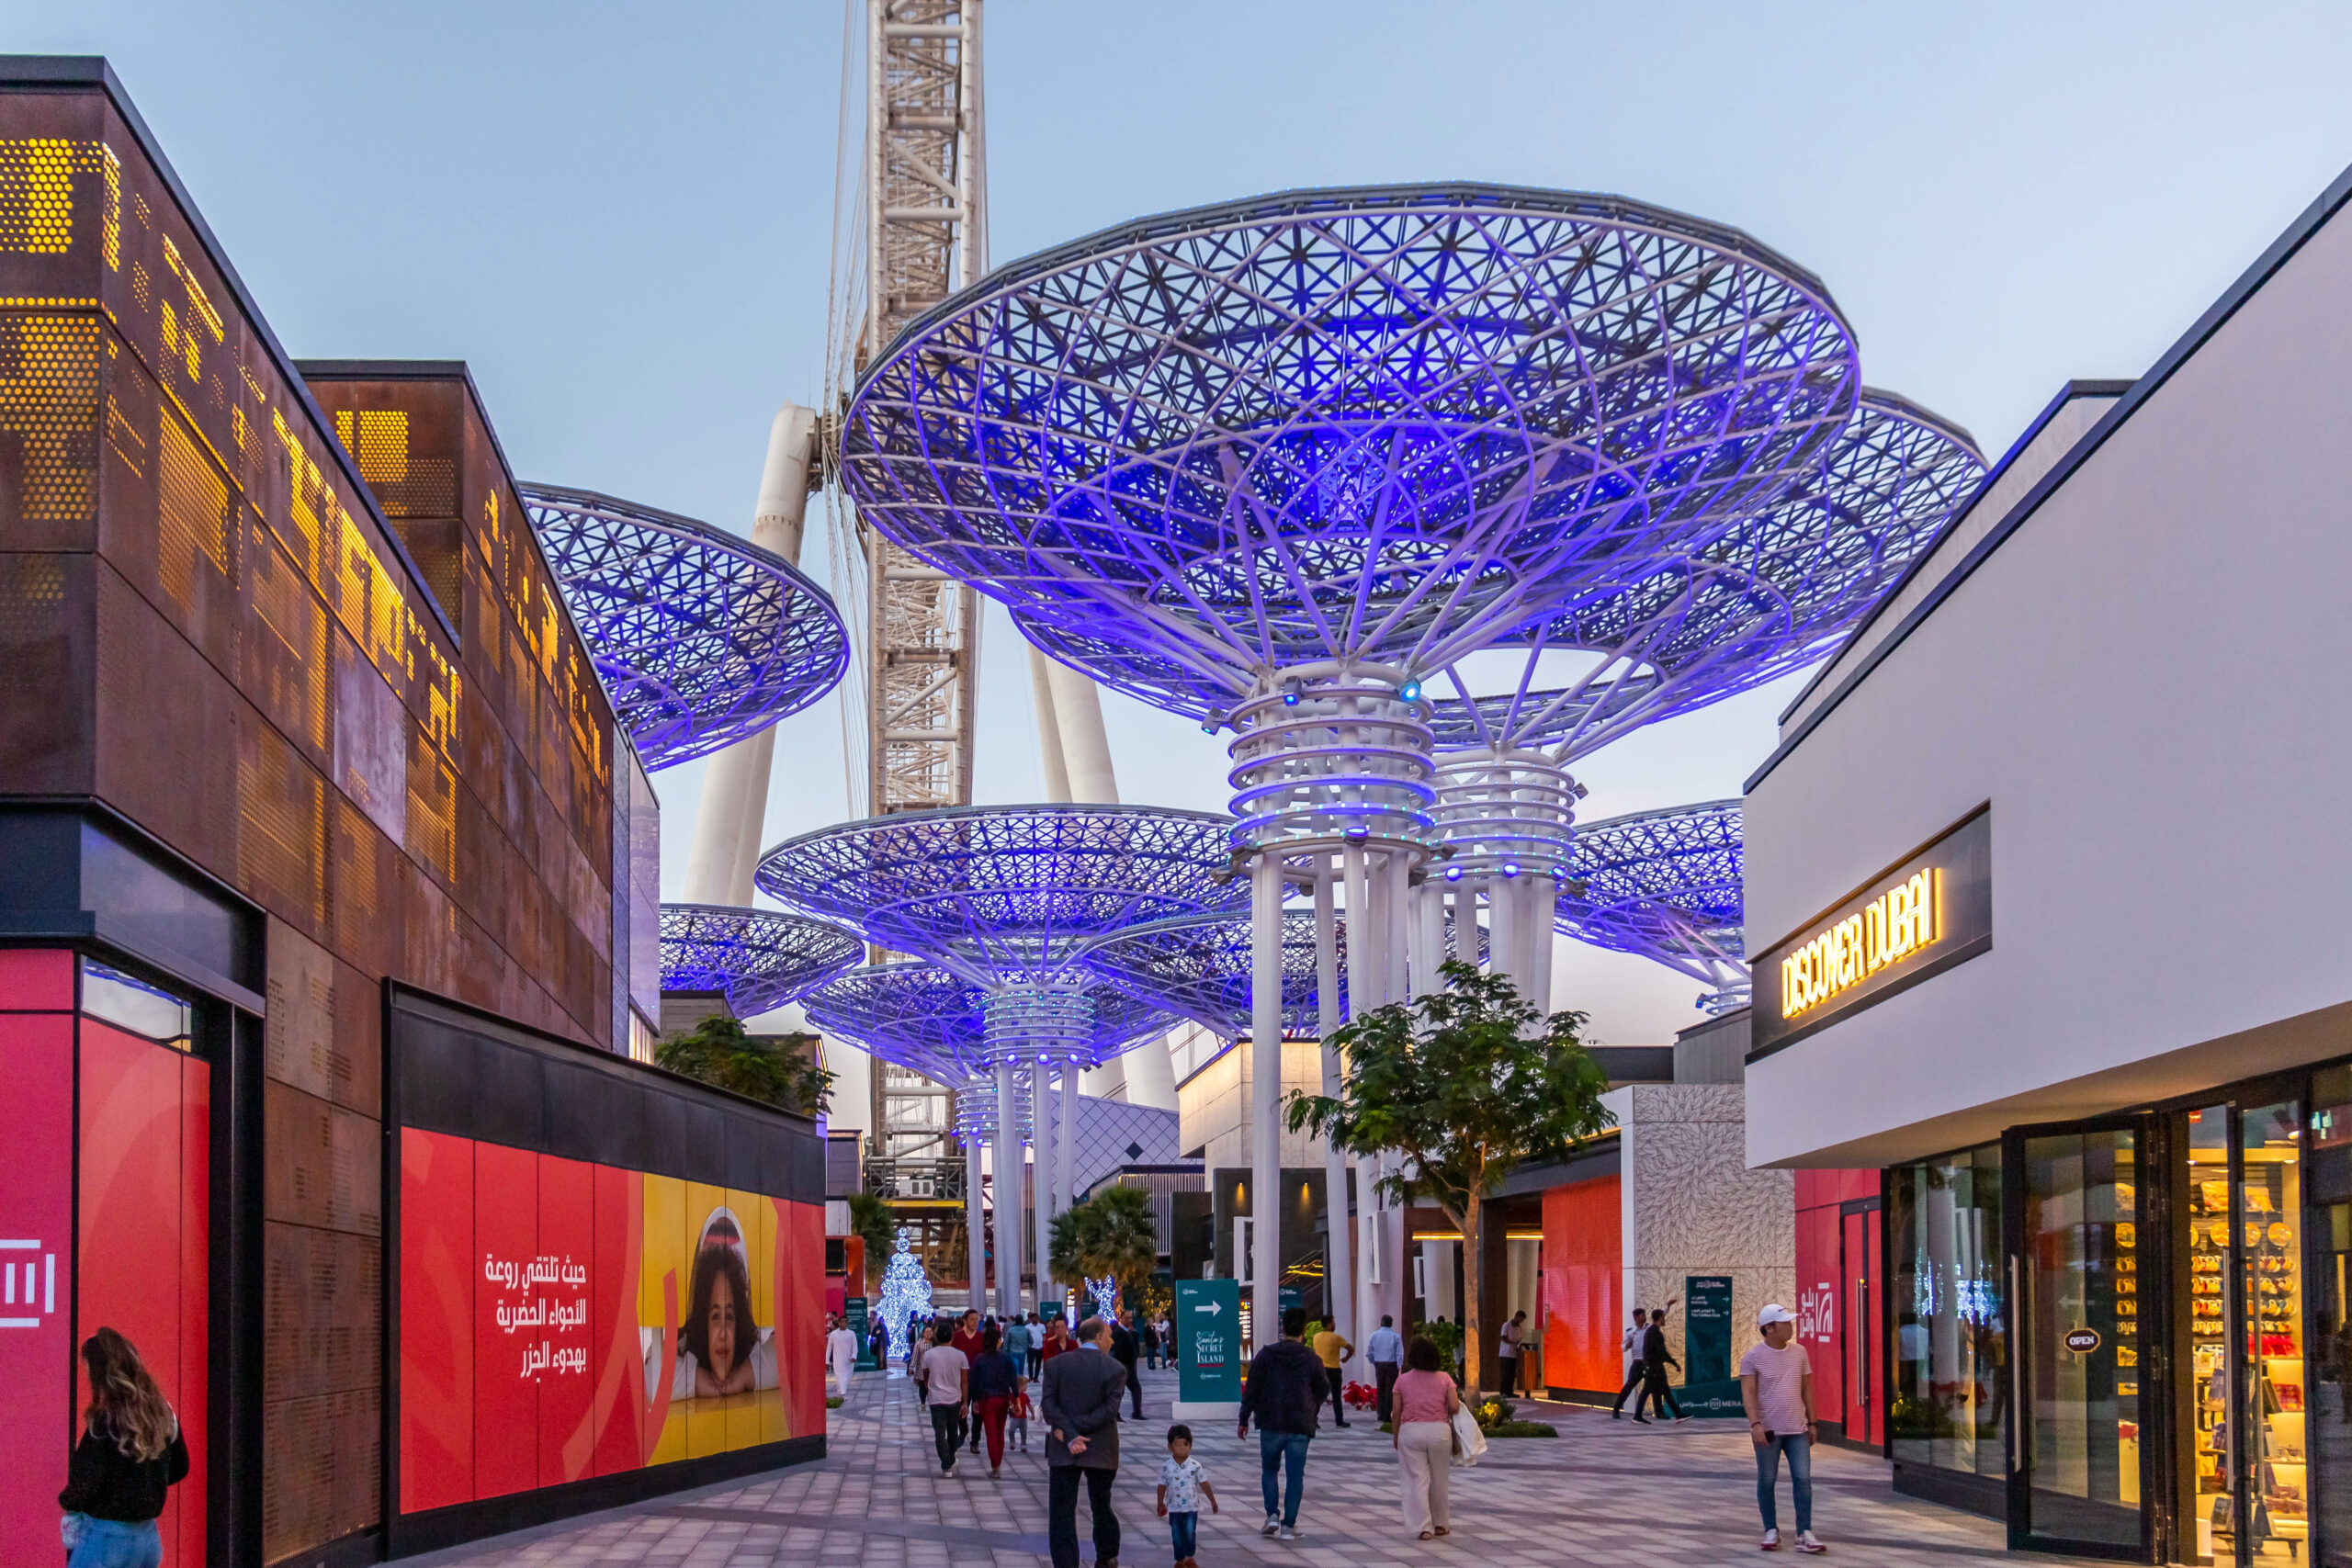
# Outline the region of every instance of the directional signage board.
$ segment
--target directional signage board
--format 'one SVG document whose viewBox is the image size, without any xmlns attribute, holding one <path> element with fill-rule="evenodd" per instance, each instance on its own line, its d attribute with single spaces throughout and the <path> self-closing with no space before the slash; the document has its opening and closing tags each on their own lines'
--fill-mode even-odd
<svg viewBox="0 0 2352 1568">
<path fill-rule="evenodd" d="M 874 1357 L 866 1297 L 852 1296 L 844 1300 L 844 1316 L 848 1326 L 856 1337 L 858 1348 L 855 1370 L 876 1370 L 877 1364 Z"/>
<path fill-rule="evenodd" d="M 1204 1415 L 1238 1408 L 1242 1392 L 1239 1282 L 1231 1279 L 1175 1281 L 1175 1326 L 1180 1380 L 1178 1416 Z"/>
</svg>

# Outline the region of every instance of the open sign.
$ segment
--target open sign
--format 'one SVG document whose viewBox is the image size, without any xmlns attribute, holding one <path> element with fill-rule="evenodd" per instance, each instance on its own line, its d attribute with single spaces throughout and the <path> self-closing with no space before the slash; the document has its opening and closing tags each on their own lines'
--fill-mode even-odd
<svg viewBox="0 0 2352 1568">
<path fill-rule="evenodd" d="M 2063 1342 L 2066 1349 L 2077 1355 L 2086 1355 L 2098 1348 L 2101 1341 L 2098 1331 L 2086 1326 L 2074 1328 L 2065 1335 Z"/>
</svg>

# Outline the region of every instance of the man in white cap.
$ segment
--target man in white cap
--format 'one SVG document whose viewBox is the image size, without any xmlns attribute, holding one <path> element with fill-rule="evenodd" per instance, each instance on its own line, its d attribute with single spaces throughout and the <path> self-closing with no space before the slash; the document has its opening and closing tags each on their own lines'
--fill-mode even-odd
<svg viewBox="0 0 2352 1568">
<path fill-rule="evenodd" d="M 1758 1503 L 1764 1527 L 1761 1551 L 1778 1551 L 1780 1544 L 1775 1494 L 1781 1453 L 1788 1457 L 1796 1517 L 1796 1551 L 1814 1555 L 1826 1551 L 1811 1532 L 1811 1449 L 1814 1433 L 1813 1382 L 1807 1351 L 1794 1341 L 1795 1315 L 1780 1303 L 1771 1302 L 1759 1310 L 1758 1322 L 1763 1341 L 1745 1353 L 1738 1369 L 1744 1405 L 1757 1454 Z"/>
</svg>

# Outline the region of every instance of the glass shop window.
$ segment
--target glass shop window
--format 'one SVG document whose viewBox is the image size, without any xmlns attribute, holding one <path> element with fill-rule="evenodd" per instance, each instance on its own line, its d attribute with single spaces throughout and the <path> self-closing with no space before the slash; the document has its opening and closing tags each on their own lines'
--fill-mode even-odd
<svg viewBox="0 0 2352 1568">
<path fill-rule="evenodd" d="M 2003 1319 L 2001 1152 L 1997 1145 L 1890 1170 L 1890 1297 L 1894 1324 L 1890 1428 L 1894 1459 L 1902 1462 L 1996 1477 L 2007 1472 L 2002 1424 L 2009 1383 Z"/>
<path fill-rule="evenodd" d="M 2308 1413 L 2292 1424 L 2268 1420 L 2272 1427 L 2293 1425 L 2307 1430 L 2310 1440 L 2310 1479 L 2315 1536 L 2313 1561 L 2324 1568 L 2352 1568 L 2352 1280 L 2346 1278 L 2352 1268 L 2352 1067 L 2338 1066 L 2314 1073 L 2308 1124 L 2310 1155 L 2308 1256 L 2312 1271 L 2302 1296 L 2310 1310 L 2308 1345 Z"/>
</svg>

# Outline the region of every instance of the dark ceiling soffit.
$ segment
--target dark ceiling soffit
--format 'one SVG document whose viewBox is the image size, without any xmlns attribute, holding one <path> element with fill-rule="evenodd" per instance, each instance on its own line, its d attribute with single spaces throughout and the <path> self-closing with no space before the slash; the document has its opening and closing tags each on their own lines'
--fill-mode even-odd
<svg viewBox="0 0 2352 1568">
<path fill-rule="evenodd" d="M 251 322 L 275 366 L 312 423 L 322 440 L 455 651 L 463 648 L 457 629 L 425 584 L 420 570 L 358 473 L 354 460 L 333 436 L 331 425 L 311 394 L 302 375 L 277 338 L 107 61 L 103 56 L 50 56 L 0 55 L 0 90 L 51 90 L 94 87 L 104 91 L 164 181 L 194 235 Z"/>
<path fill-rule="evenodd" d="M 2007 472 L 2060 410 L 2079 398 L 2119 398 L 2132 388 L 2131 380 L 2073 378 L 2060 391 L 2032 420 L 2003 456 L 1981 479 L 1969 502 L 1954 515 L 1938 545 L 1913 558 L 1862 620 L 1840 641 L 1837 652 L 1822 662 L 1777 717 L 1783 726 L 1831 673 L 1848 651 L 1859 645 L 1903 592 L 1934 561 L 1953 526 L 1958 524 Z"/>
<path fill-rule="evenodd" d="M 2352 198 L 2352 167 L 2347 167 L 2297 218 L 2157 361 L 1985 536 L 1747 780 L 1744 788 L 1750 793 L 1787 757 L 1988 558 L 2137 412 Z"/>
</svg>

